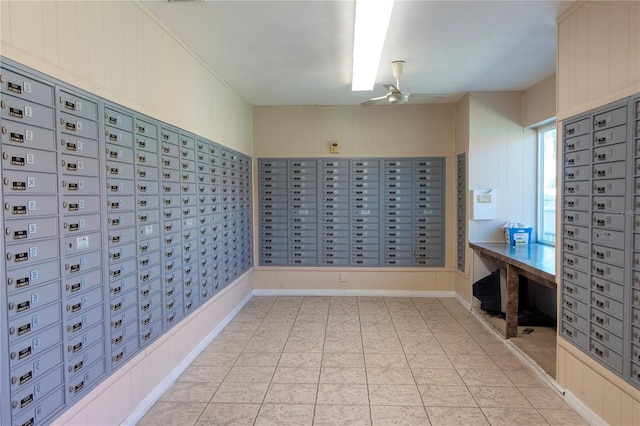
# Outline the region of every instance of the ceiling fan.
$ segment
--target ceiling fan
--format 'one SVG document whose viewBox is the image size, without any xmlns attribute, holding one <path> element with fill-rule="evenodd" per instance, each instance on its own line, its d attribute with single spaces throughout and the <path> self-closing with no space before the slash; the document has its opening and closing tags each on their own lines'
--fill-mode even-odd
<svg viewBox="0 0 640 426">
<path fill-rule="evenodd" d="M 408 102 L 409 98 L 418 96 L 423 97 L 428 97 L 436 99 L 442 99 L 447 98 L 447 95 L 437 94 L 413 94 L 406 92 L 402 92 L 400 89 L 400 79 L 402 75 L 405 62 L 400 60 L 392 62 L 393 75 L 396 80 L 396 85 L 390 84 L 385 84 L 382 86 L 387 89 L 388 93 L 384 96 L 373 98 L 361 103 L 362 106 L 370 106 L 384 100 L 387 100 L 389 104 L 404 104 Z"/>
</svg>

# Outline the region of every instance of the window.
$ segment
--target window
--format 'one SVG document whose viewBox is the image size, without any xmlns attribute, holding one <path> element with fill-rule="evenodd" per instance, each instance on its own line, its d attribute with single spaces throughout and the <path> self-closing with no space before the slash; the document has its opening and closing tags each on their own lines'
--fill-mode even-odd
<svg viewBox="0 0 640 426">
<path fill-rule="evenodd" d="M 556 134 L 556 128 L 555 123 L 542 127 L 538 129 L 538 148 L 539 152 L 538 171 L 539 180 L 538 193 L 538 242 L 551 245 L 555 245 L 556 235 L 556 180 L 557 170 L 556 155 L 557 151 Z"/>
</svg>

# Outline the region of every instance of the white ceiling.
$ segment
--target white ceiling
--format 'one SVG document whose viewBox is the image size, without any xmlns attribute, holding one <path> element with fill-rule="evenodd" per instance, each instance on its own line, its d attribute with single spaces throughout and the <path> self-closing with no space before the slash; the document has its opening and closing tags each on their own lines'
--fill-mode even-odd
<svg viewBox="0 0 640 426">
<path fill-rule="evenodd" d="M 394 82 L 390 63 L 395 60 L 406 61 L 400 89 L 414 93 L 442 93 L 450 95 L 446 100 L 429 100 L 415 96 L 409 102 L 455 102 L 468 91 L 500 91 L 523 90 L 551 75 L 555 71 L 556 49 L 556 18 L 571 5 L 574 1 L 456 1 L 396 0 L 388 31 L 374 91 L 351 92 L 351 75 L 355 0 L 312 1 L 308 0 L 286 1 L 259 0 L 255 1 L 183 1 L 143 0 L 144 4 L 191 48 L 200 58 L 251 105 L 355 105 L 369 98 L 387 94 L 381 84 Z"/>
</svg>

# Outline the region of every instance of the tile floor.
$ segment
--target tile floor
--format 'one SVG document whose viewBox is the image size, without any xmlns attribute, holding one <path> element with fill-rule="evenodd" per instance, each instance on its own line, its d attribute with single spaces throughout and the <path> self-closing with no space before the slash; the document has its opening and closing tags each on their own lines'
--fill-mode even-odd
<svg viewBox="0 0 640 426">
<path fill-rule="evenodd" d="M 532 369 L 525 364 L 474 316 L 453 299 L 358 297 L 253 297 L 238 314 L 140 421 L 139 425 L 473 425 L 581 425 L 583 421 Z"/>
</svg>

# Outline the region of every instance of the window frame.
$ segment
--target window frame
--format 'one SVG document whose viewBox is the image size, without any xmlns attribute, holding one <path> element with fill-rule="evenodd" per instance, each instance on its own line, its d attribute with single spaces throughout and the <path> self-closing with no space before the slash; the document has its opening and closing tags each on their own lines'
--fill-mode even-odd
<svg viewBox="0 0 640 426">
<path fill-rule="evenodd" d="M 538 232 L 537 235 L 537 242 L 543 244 L 555 247 L 557 238 L 552 241 L 543 238 L 544 234 L 544 208 L 545 204 L 544 199 L 544 133 L 551 131 L 556 131 L 556 162 L 552 165 L 556 171 L 556 215 L 554 215 L 554 227 L 557 228 L 557 198 L 558 197 L 557 186 L 558 179 L 557 172 L 558 146 L 557 135 L 557 124 L 555 118 L 553 121 L 540 125 L 537 129 L 537 166 L 538 184 L 536 190 L 536 202 L 537 210 L 536 219 Z M 557 229 L 556 230 L 557 237 Z"/>
</svg>

